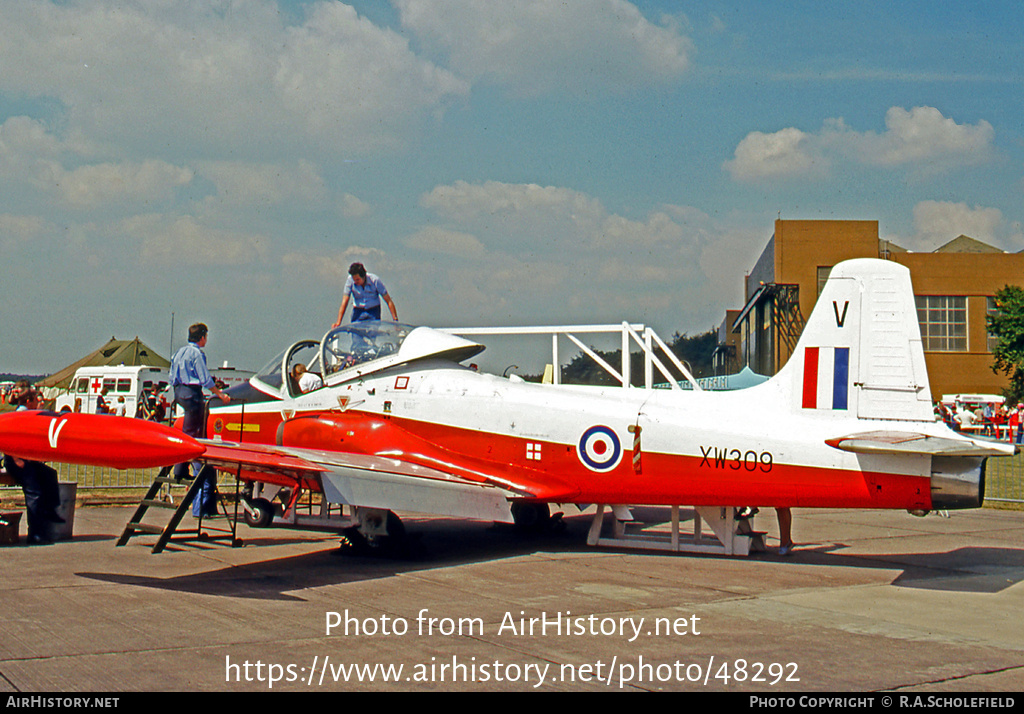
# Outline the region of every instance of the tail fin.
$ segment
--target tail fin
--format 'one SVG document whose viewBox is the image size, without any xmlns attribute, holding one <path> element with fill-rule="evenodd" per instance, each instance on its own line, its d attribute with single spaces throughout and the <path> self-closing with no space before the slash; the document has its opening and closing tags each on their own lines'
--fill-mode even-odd
<svg viewBox="0 0 1024 714">
<path fill-rule="evenodd" d="M 793 395 L 794 411 L 828 413 L 871 419 L 934 421 L 930 390 L 909 270 L 894 262 L 876 259 L 857 259 L 840 263 L 834 267 L 788 362 L 773 380 Z"/>
</svg>

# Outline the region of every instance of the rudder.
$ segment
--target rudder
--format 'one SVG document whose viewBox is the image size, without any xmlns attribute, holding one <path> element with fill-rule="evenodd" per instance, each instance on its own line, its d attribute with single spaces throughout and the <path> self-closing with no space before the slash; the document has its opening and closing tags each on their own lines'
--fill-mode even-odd
<svg viewBox="0 0 1024 714">
<path fill-rule="evenodd" d="M 774 379 L 793 394 L 793 410 L 805 413 L 812 411 L 824 418 L 832 416 L 854 416 L 867 419 L 934 421 L 929 384 L 909 270 L 894 262 L 877 259 L 857 259 L 840 263 L 834 267 L 788 362 Z"/>
</svg>

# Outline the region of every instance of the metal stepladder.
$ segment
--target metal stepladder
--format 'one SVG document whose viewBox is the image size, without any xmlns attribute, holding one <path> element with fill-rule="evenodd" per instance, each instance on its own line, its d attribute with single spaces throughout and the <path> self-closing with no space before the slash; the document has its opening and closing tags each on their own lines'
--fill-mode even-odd
<svg viewBox="0 0 1024 714">
<path fill-rule="evenodd" d="M 206 470 L 214 468 L 206 465 L 195 478 L 178 478 L 172 474 L 173 466 L 166 466 L 160 470 L 123 531 L 115 546 L 123 546 L 133 537 L 143 534 L 158 534 L 159 538 L 152 548 L 152 554 L 160 553 L 175 534 L 182 519 L 201 489 Z M 210 541 L 230 539 L 231 547 L 239 547 L 243 542 L 237 537 L 238 497 L 238 480 L 236 480 L 235 514 L 231 515 L 219 495 L 217 501 L 230 525 L 229 529 L 203 529 L 204 516 L 200 516 L 195 529 L 188 529 L 186 537 L 174 539 L 177 541 L 190 540 Z M 144 516 L 151 507 L 174 510 L 166 526 L 162 526 L 143 523 Z M 158 497 L 159 492 L 166 487 L 188 485 L 187 493 L 176 503 Z M 206 531 L 215 531 L 224 535 L 210 536 Z"/>
</svg>

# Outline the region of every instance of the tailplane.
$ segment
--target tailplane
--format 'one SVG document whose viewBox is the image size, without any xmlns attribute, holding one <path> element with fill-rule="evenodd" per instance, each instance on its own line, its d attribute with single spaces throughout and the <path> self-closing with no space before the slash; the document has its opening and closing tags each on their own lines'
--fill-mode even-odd
<svg viewBox="0 0 1024 714">
<path fill-rule="evenodd" d="M 840 263 L 834 267 L 788 362 L 773 380 L 793 395 L 793 411 L 818 413 L 822 416 L 855 416 L 859 418 L 934 422 L 929 383 L 909 270 L 894 262 L 877 259 L 857 259 Z"/>
</svg>

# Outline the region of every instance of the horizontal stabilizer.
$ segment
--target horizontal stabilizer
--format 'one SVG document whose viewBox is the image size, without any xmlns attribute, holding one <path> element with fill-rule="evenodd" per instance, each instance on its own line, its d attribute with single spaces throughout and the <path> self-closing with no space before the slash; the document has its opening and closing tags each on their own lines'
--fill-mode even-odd
<svg viewBox="0 0 1024 714">
<path fill-rule="evenodd" d="M 835 448 L 845 451 L 864 454 L 912 454 L 942 456 L 1011 456 L 1017 451 L 1013 445 L 965 438 L 954 438 L 931 436 L 923 433 L 888 431 L 873 431 L 825 440 L 827 444 Z"/>
</svg>

